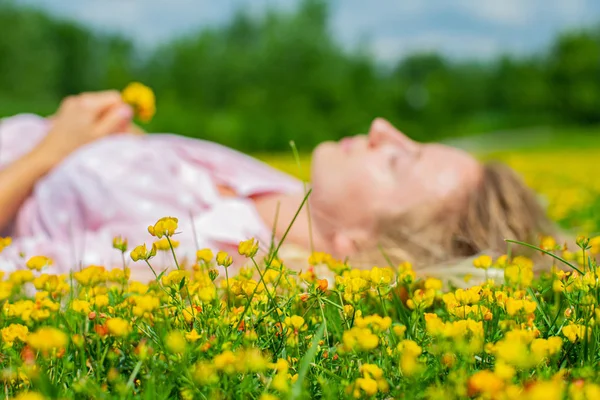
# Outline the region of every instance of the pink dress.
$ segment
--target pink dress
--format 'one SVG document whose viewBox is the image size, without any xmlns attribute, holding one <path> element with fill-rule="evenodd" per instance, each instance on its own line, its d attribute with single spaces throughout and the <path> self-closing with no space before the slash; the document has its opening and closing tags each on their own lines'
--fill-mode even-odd
<svg viewBox="0 0 600 400">
<path fill-rule="evenodd" d="M 156 238 L 149 235 L 147 227 L 166 215 L 179 218 L 179 234 L 173 239 L 181 242 L 176 252 L 179 258 L 195 259 L 196 248 L 207 248 L 236 252 L 238 242 L 255 236 L 264 248 L 270 243 L 271 232 L 259 216 L 249 196 L 266 193 L 291 193 L 303 190 L 301 182 L 249 156 L 212 142 L 167 134 L 137 135 L 123 134 L 108 137 L 83 147 L 72 154 L 39 181 L 19 211 L 13 226 L 5 233 L 13 237 L 13 244 L 0 253 L 0 269 L 7 272 L 23 268 L 28 258 L 35 255 L 46 255 L 54 260 L 53 273 L 63 273 L 92 264 L 109 268 L 122 266 L 121 253 L 111 247 L 113 238 L 119 235 L 128 239 L 129 249 L 145 242 L 149 247 Z M 19 115 L 0 121 L 0 167 L 5 166 L 31 150 L 50 128 L 49 120 L 33 115 Z M 126 258 L 132 271 L 132 277 L 147 276 L 147 268 L 143 262 L 132 263 L 127 252 Z M 221 197 L 216 185 L 227 185 L 237 193 L 237 197 Z M 155 261 L 168 263 L 168 255 L 160 253 Z"/>
</svg>

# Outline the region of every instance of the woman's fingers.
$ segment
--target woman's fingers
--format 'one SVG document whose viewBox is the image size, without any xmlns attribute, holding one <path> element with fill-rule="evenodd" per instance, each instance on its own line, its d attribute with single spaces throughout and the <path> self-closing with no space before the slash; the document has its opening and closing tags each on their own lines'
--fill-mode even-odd
<svg viewBox="0 0 600 400">
<path fill-rule="evenodd" d="M 133 116 L 133 110 L 129 105 L 124 104 L 108 109 L 96 123 L 94 127 L 93 135 L 96 137 L 101 137 L 124 130 L 126 129 Z"/>
<path fill-rule="evenodd" d="M 84 93 L 80 95 L 81 106 L 93 114 L 96 119 L 102 118 L 104 113 L 108 111 L 109 109 L 118 105 L 125 104 L 122 99 L 120 93 L 117 91 L 111 90 L 107 91 L 88 93 Z"/>
</svg>

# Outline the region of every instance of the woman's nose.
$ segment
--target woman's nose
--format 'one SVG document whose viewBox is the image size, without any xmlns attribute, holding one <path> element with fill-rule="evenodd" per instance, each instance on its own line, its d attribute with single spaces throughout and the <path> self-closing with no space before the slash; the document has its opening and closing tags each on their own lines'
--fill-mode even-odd
<svg viewBox="0 0 600 400">
<path fill-rule="evenodd" d="M 369 144 L 371 147 L 375 147 L 386 144 L 393 144 L 398 145 L 409 151 L 417 151 L 419 144 L 408 137 L 396 128 L 388 121 L 382 118 L 376 118 L 372 123 L 368 134 L 369 140 Z"/>
</svg>

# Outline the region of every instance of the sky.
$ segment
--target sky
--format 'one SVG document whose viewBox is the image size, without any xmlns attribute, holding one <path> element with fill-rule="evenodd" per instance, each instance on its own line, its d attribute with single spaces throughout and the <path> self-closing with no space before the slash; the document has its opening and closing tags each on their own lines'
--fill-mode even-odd
<svg viewBox="0 0 600 400">
<path fill-rule="evenodd" d="M 600 0 L 331 0 L 331 29 L 341 44 L 349 48 L 366 43 L 382 62 L 393 62 L 415 51 L 437 51 L 454 58 L 488 59 L 503 53 L 522 55 L 543 51 L 557 34 L 568 29 L 578 29 L 600 24 Z M 38 6 L 60 16 L 71 18 L 101 31 L 119 32 L 133 39 L 141 46 L 151 46 L 204 27 L 226 23 L 240 6 L 257 16 L 270 7 L 292 11 L 300 0 L 13 0 L 17 3 Z"/>
</svg>

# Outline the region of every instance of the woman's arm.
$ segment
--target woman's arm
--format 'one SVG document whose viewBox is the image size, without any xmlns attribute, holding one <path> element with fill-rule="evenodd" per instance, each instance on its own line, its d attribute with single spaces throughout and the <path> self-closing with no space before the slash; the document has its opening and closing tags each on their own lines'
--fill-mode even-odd
<svg viewBox="0 0 600 400">
<path fill-rule="evenodd" d="M 88 93 L 66 98 L 61 104 L 57 112 L 52 118 L 52 127 L 42 141 L 31 151 L 21 158 L 15 161 L 0 171 L 0 231 L 4 231 L 13 219 L 21 206 L 33 189 L 37 181 L 45 175 L 66 157 L 78 148 L 86 144 L 103 137 L 123 130 L 131 122 L 132 114 L 132 109 L 122 101 L 119 92 L 113 91 Z"/>
<path fill-rule="evenodd" d="M 32 189 L 37 181 L 52 169 L 54 163 L 53 159 L 37 148 L 14 162 L 0 172 L 0 231 L 3 231 L 9 224 L 26 198 L 31 193 Z"/>
</svg>

